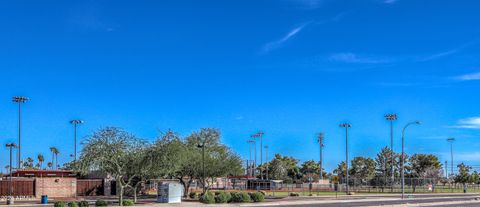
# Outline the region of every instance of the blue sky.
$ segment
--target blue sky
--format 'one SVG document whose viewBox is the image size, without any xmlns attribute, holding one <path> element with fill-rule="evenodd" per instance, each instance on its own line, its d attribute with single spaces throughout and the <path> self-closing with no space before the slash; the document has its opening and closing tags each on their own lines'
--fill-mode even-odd
<svg viewBox="0 0 480 207">
<path fill-rule="evenodd" d="M 409 128 L 406 137 L 406 153 L 434 153 L 443 160 L 448 159 L 449 147 L 445 138 L 455 137 L 455 163 L 462 161 L 480 168 L 479 136 L 480 120 L 478 91 L 480 84 L 480 12 L 480 1 L 415 0 L 280 0 L 232 1 L 4 1 L 0 7 L 0 100 L 0 139 L 2 144 L 17 140 L 17 107 L 11 101 L 11 96 L 20 95 L 31 97 L 31 101 L 24 105 L 23 127 L 23 157 L 45 154 L 49 159 L 49 146 L 60 148 L 60 162 L 66 162 L 73 151 L 73 131 L 68 121 L 78 117 L 86 122 L 79 129 L 79 136 L 84 137 L 100 127 L 118 126 L 152 141 L 160 131 L 170 128 L 186 135 L 202 127 L 221 128 L 223 141 L 247 158 L 249 136 L 259 130 L 265 131 L 264 143 L 269 145 L 271 154 L 278 153 L 294 156 L 302 160 L 318 159 L 317 132 L 325 132 L 325 168 L 331 171 L 344 157 L 344 132 L 337 124 L 348 120 L 353 126 L 350 132 L 350 156 L 373 156 L 383 147 L 389 144 L 389 126 L 382 116 L 386 113 L 398 113 L 399 119 L 395 124 L 395 150 L 400 151 L 400 128 L 410 121 L 420 120 L 425 124 Z M 9 152 L 4 147 L 0 152 L 0 166 L 6 166 Z"/>
</svg>

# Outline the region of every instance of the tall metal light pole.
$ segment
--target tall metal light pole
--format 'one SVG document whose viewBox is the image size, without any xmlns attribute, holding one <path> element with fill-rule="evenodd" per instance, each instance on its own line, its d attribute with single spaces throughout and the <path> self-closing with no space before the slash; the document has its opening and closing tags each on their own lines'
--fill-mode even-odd
<svg viewBox="0 0 480 207">
<path fill-rule="evenodd" d="M 205 172 L 205 145 L 206 139 L 205 139 L 200 143 L 198 143 L 197 147 L 202 149 L 202 172 L 203 188 L 203 193 L 207 192 L 206 191 Z"/>
<path fill-rule="evenodd" d="M 323 145 L 324 137 L 324 133 L 320 133 L 318 136 L 318 140 L 317 140 L 319 144 L 319 162 L 320 171 L 319 172 L 319 179 L 322 180 L 323 180 L 323 151 L 324 143 Z"/>
<path fill-rule="evenodd" d="M 253 144 L 254 148 L 254 152 L 253 167 L 253 175 L 255 178 L 256 174 L 256 169 L 257 161 L 256 146 L 256 141 L 254 135 L 251 135 L 252 140 L 251 140 Z"/>
<path fill-rule="evenodd" d="M 391 144 L 390 142 L 391 148 L 391 184 L 391 189 L 393 192 L 394 180 L 394 157 L 393 140 L 393 121 L 397 120 L 397 114 L 386 114 L 385 117 L 386 120 L 389 121 L 390 121 L 390 138 Z"/>
<path fill-rule="evenodd" d="M 348 129 L 352 126 L 348 123 L 343 123 L 339 126 L 345 128 L 346 132 L 345 137 L 346 135 L 346 190 L 347 196 L 349 193 L 349 174 L 348 170 L 349 166 L 348 159 Z"/>
<path fill-rule="evenodd" d="M 255 141 L 253 140 L 248 140 L 247 142 L 249 145 L 249 161 L 250 163 L 248 167 L 249 169 L 249 176 L 253 176 L 253 165 L 252 161 L 253 163 L 252 156 L 252 143 L 253 145 Z"/>
<path fill-rule="evenodd" d="M 407 127 L 413 124 L 419 125 L 422 123 L 419 121 L 413 121 L 415 122 L 411 122 L 407 124 L 406 124 L 402 130 L 402 146 L 401 163 L 401 183 L 402 199 L 404 199 L 404 187 L 405 183 L 404 174 L 404 161 L 405 157 L 404 148 L 404 139 L 405 131 Z"/>
<path fill-rule="evenodd" d="M 269 146 L 267 145 L 264 147 L 266 152 L 265 154 L 266 160 L 266 180 L 270 179 L 268 177 L 268 166 L 269 168 L 268 163 L 269 163 L 268 158 L 268 150 Z"/>
<path fill-rule="evenodd" d="M 448 161 L 445 161 L 445 166 L 444 164 L 445 168 L 445 177 L 448 179 L 449 178 L 448 173 Z"/>
<path fill-rule="evenodd" d="M 262 138 L 264 134 L 264 133 L 260 131 L 250 136 L 255 139 L 259 138 L 260 140 L 260 162 L 259 166 L 261 166 L 263 163 L 263 152 L 262 150 L 263 146 L 263 142 Z M 263 179 L 263 173 L 261 169 L 260 170 L 260 178 Z M 256 152 L 255 154 L 255 161 L 256 159 Z M 256 147 L 255 148 L 256 150 Z M 255 162 L 256 164 L 256 161 Z"/>
<path fill-rule="evenodd" d="M 73 155 L 74 159 L 74 163 L 76 163 L 77 159 L 77 125 L 80 124 L 85 123 L 81 120 L 72 120 L 71 119 L 70 124 L 73 124 L 74 128 L 74 153 Z"/>
<path fill-rule="evenodd" d="M 13 193 L 12 178 L 13 170 L 12 172 L 12 167 L 13 161 L 12 163 L 13 152 L 12 152 L 14 147 L 15 148 L 18 146 L 14 143 L 13 143 L 6 144 L 6 147 L 9 148 L 10 152 L 10 157 L 9 174 L 9 196 L 7 204 L 11 205 L 12 203 L 13 205 L 13 199 L 12 195 Z"/>
<path fill-rule="evenodd" d="M 453 155 L 453 143 L 455 140 L 455 138 L 448 138 L 447 141 L 448 142 L 450 143 L 451 153 L 451 173 L 452 175 L 454 174 L 454 170 Z"/>
<path fill-rule="evenodd" d="M 12 99 L 13 102 L 18 103 L 18 139 L 17 162 L 17 168 L 20 169 L 21 167 L 21 105 L 29 100 L 29 98 L 21 96 L 14 96 Z"/>
</svg>

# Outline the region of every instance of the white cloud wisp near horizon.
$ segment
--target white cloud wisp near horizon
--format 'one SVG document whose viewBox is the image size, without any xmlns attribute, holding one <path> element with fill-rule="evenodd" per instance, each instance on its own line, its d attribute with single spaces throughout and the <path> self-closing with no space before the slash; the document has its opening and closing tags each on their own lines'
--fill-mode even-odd
<svg viewBox="0 0 480 207">
<path fill-rule="evenodd" d="M 480 80 L 480 72 L 476 72 L 478 73 L 471 73 L 458 76 L 454 77 L 453 79 L 461 81 L 469 81 Z"/>
<path fill-rule="evenodd" d="M 366 56 L 361 56 L 357 54 L 348 52 L 346 53 L 337 53 L 330 55 L 329 60 L 331 61 L 347 63 L 369 64 L 380 64 L 389 63 L 393 61 L 387 58 L 378 57 Z"/>
<path fill-rule="evenodd" d="M 470 118 L 461 119 L 458 121 L 456 125 L 452 126 L 452 128 L 470 129 L 480 129 L 480 117 L 468 117 Z"/>
</svg>

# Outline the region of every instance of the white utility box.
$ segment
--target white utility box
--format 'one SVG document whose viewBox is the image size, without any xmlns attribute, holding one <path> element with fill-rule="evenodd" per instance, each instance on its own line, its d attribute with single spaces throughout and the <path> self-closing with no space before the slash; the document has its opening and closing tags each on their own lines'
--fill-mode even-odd
<svg viewBox="0 0 480 207">
<path fill-rule="evenodd" d="M 161 182 L 163 183 L 159 183 L 157 191 L 157 202 L 160 203 L 181 203 L 182 195 L 183 191 L 183 187 L 180 183 L 168 182 Z"/>
</svg>

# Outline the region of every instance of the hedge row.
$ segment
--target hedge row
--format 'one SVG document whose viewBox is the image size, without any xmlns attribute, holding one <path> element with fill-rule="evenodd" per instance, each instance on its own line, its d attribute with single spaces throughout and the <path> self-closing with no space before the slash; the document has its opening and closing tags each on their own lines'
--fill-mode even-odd
<svg viewBox="0 0 480 207">
<path fill-rule="evenodd" d="M 243 192 L 216 192 L 214 193 L 209 191 L 204 194 L 203 193 L 199 195 L 198 194 L 199 200 L 199 201 L 206 204 L 221 203 L 241 203 L 260 202 L 264 201 L 265 197 L 264 193 L 258 192 L 251 193 Z M 191 193 L 190 192 L 189 197 L 193 199 L 197 197 L 197 193 Z"/>
<path fill-rule="evenodd" d="M 67 203 L 64 201 L 57 201 L 54 203 L 54 207 L 89 207 L 89 203 L 86 201 L 79 201 L 81 202 L 72 201 Z M 109 203 L 107 201 L 103 200 L 98 200 L 95 202 L 95 206 L 100 207 L 104 207 L 108 206 Z M 132 200 L 127 199 L 123 200 L 123 206 L 133 206 L 134 204 L 133 200 Z"/>
</svg>

